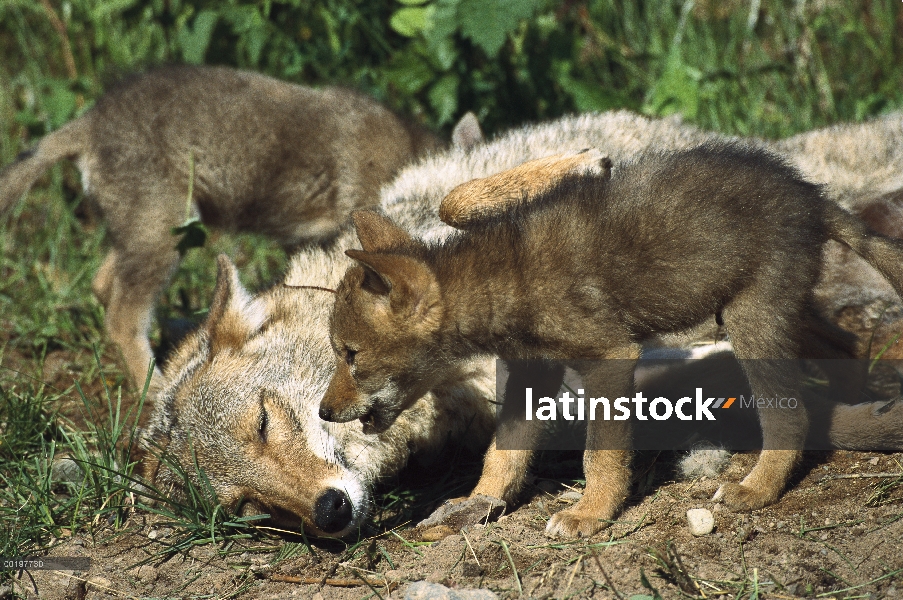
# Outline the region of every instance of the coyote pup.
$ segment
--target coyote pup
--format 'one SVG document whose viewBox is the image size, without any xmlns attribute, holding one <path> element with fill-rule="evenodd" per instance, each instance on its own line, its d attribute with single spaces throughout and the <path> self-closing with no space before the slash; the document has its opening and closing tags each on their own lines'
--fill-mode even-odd
<svg viewBox="0 0 903 600">
<path fill-rule="evenodd" d="M 105 307 L 107 332 L 121 350 L 132 379 L 144 382 L 152 354 L 147 337 L 154 302 L 173 274 L 180 259 L 170 230 L 184 221 L 192 162 L 195 176 L 190 212 L 210 226 L 268 234 L 288 249 L 309 242 L 335 237 L 351 209 L 378 202 L 380 187 L 413 158 L 441 146 L 433 135 L 405 122 L 373 100 L 345 89 L 311 89 L 256 74 L 219 67 L 178 66 L 159 69 L 126 79 L 105 93 L 89 112 L 48 136 L 0 173 L 0 213 L 10 208 L 44 171 L 62 158 L 74 158 L 82 173 L 84 190 L 95 200 L 109 224 L 111 249 L 93 281 L 93 291 Z"/>
<path fill-rule="evenodd" d="M 470 220 L 469 230 L 432 247 L 417 240 L 376 212 L 360 211 L 352 214 L 363 249 L 345 252 L 359 264 L 348 269 L 337 290 L 329 333 L 338 364 L 320 407 L 321 418 L 337 421 L 362 420 L 372 431 L 384 431 L 402 411 L 475 356 L 495 354 L 508 359 L 629 359 L 614 367 L 600 363 L 575 365 L 589 394 L 611 398 L 629 396 L 641 343 L 657 334 L 683 330 L 721 313 L 738 359 L 782 359 L 853 356 L 853 336 L 836 328 L 814 311 L 812 293 L 821 271 L 821 248 L 829 238 L 842 242 L 866 259 L 903 294 L 903 243 L 874 233 L 857 218 L 824 197 L 819 186 L 806 182 L 796 170 L 767 151 L 734 143 L 710 142 L 689 150 L 645 153 L 610 172 L 566 176 L 540 196 L 519 204 L 497 219 L 483 201 L 474 208 L 482 216 Z M 587 484 L 584 496 L 576 505 L 553 516 L 546 529 L 550 535 L 590 536 L 614 515 L 629 492 L 628 450 L 599 450 L 605 440 L 630 440 L 627 421 L 591 421 L 584 462 Z M 802 452 L 769 448 L 801 448 L 809 425 L 804 410 L 759 412 L 765 447 L 754 470 L 739 484 L 724 484 L 718 494 L 732 508 L 751 510 L 776 502 Z M 754 396 L 798 397 L 796 363 L 789 359 L 780 363 L 744 362 Z"/>
</svg>

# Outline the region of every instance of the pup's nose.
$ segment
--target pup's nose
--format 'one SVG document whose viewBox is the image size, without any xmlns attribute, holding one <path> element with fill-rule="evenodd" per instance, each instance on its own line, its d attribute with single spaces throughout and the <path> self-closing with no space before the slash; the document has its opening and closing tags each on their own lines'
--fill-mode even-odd
<svg viewBox="0 0 903 600">
<path fill-rule="evenodd" d="M 352 518 L 352 505 L 347 495 L 342 491 L 331 487 L 321 494 L 316 501 L 314 513 L 314 522 L 317 528 L 326 533 L 333 533 L 341 531 L 348 526 Z"/>
<path fill-rule="evenodd" d="M 332 409 L 326 406 L 321 406 L 319 409 L 319 416 L 322 420 L 327 421 L 333 421 L 334 414 Z"/>
</svg>

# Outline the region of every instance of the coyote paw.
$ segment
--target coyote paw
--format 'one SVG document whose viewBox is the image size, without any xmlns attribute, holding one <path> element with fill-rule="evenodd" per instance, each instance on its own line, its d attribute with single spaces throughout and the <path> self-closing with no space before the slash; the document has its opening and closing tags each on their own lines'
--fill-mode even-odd
<svg viewBox="0 0 903 600">
<path fill-rule="evenodd" d="M 722 501 L 725 505 L 734 510 L 741 511 L 748 511 L 758 509 L 776 502 L 772 494 L 757 490 L 742 484 L 732 483 L 725 483 L 719 487 L 712 499 L 714 501 Z"/>
<path fill-rule="evenodd" d="M 485 523 L 495 520 L 504 513 L 507 506 L 504 501 L 486 495 L 475 495 L 468 498 L 461 498 L 449 500 L 438 508 L 426 519 L 418 523 L 418 527 L 428 527 L 443 525 L 459 530 L 463 527 L 480 523 Z"/>
<path fill-rule="evenodd" d="M 567 537 L 571 538 L 578 537 L 586 538 L 596 533 L 608 525 L 596 515 L 588 514 L 573 507 L 561 511 L 552 516 L 546 527 L 546 535 L 553 537 Z"/>
<path fill-rule="evenodd" d="M 576 152 L 562 155 L 562 160 L 572 162 L 572 172 L 576 173 L 601 175 L 606 174 L 611 170 L 612 162 L 608 157 L 599 150 L 595 148 L 589 148 Z"/>
</svg>

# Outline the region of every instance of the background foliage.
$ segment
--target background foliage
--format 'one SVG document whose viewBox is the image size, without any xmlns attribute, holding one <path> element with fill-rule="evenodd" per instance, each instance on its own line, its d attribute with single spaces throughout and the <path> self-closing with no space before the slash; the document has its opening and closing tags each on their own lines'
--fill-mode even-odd
<svg viewBox="0 0 903 600">
<path fill-rule="evenodd" d="M 545 0 L 0 0 L 0 117 L 3 160 L 8 161 L 29 138 L 55 128 L 89 105 L 108 81 L 124 73 L 166 62 L 226 64 L 265 72 L 280 78 L 312 84 L 339 83 L 359 88 L 434 127 L 447 127 L 464 112 L 474 109 L 489 133 L 525 121 L 551 118 L 567 112 L 627 108 L 657 116 L 677 112 L 703 126 L 736 133 L 778 136 L 840 120 L 860 119 L 903 104 L 903 12 L 897 0 L 697 1 Z"/>
</svg>

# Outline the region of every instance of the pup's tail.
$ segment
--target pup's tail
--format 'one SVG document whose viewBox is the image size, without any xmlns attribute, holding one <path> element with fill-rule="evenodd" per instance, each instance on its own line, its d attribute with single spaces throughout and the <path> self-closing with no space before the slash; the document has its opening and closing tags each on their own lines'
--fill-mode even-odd
<svg viewBox="0 0 903 600">
<path fill-rule="evenodd" d="M 903 451 L 903 400 L 895 399 L 888 401 L 880 401 L 851 405 L 832 403 L 827 433 L 832 447 L 850 450 L 877 451 Z"/>
<path fill-rule="evenodd" d="M 17 160 L 0 171 L 0 214 L 10 209 L 44 172 L 62 158 L 78 156 L 83 150 L 87 133 L 87 119 L 80 118 L 43 138 L 35 148 L 20 154 Z"/>
<path fill-rule="evenodd" d="M 825 215 L 830 237 L 846 245 L 877 269 L 903 299 L 903 240 L 883 236 L 870 229 L 861 219 L 850 213 L 831 200 L 825 203 Z"/>
</svg>

